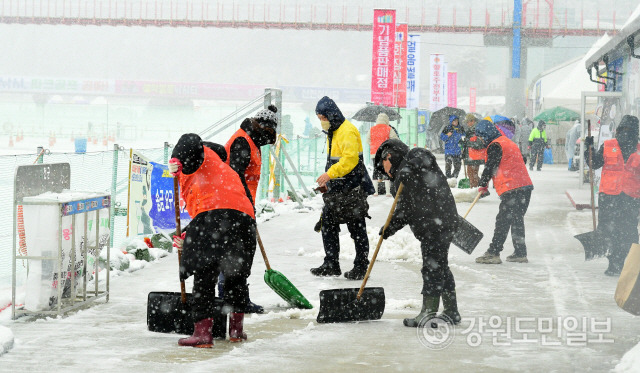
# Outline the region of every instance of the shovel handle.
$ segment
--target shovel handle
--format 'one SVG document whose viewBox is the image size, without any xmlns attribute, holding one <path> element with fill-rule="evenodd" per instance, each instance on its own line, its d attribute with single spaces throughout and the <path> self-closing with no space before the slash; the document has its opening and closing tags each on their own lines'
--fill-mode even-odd
<svg viewBox="0 0 640 373">
<path fill-rule="evenodd" d="M 181 233 L 180 210 L 180 203 L 179 188 L 179 184 L 177 176 L 174 176 L 174 203 L 176 226 L 176 235 L 181 237 L 182 231 Z M 181 292 L 181 300 L 183 304 L 186 303 L 186 295 L 185 282 L 182 280 L 180 280 Z M 178 248 L 178 257 L 179 267 L 181 264 L 181 260 L 182 248 Z"/>
<path fill-rule="evenodd" d="M 589 147 L 588 162 L 589 167 L 590 185 L 590 198 L 592 214 L 593 226 L 594 232 L 597 228 L 595 209 L 594 184 L 594 176 L 592 164 L 593 153 L 593 146 Z M 591 123 L 589 118 L 587 122 L 588 137 L 591 137 Z"/>
<path fill-rule="evenodd" d="M 471 210 L 477 202 L 481 196 L 481 193 L 478 193 L 470 206 L 466 212 L 463 217 L 463 219 L 466 219 Z"/>
<path fill-rule="evenodd" d="M 356 298 L 359 301 L 363 292 L 374 264 L 376 260 L 378 252 L 384 239 L 384 235 L 380 235 L 380 237 L 368 268 Z M 403 189 L 403 183 L 400 183 L 395 197 L 383 229 L 383 233 L 387 229 L 389 225 L 396 207 L 398 200 Z"/>
<path fill-rule="evenodd" d="M 257 229 L 256 227 L 256 238 L 262 255 L 266 266 L 266 269 L 269 270 L 271 269 L 270 266 L 268 259 L 265 252 L 264 247 Z"/>
</svg>

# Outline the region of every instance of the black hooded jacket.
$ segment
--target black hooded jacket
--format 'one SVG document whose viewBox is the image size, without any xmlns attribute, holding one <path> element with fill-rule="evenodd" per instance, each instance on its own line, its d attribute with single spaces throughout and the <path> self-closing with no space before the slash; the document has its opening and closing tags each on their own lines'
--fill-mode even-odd
<svg viewBox="0 0 640 373">
<path fill-rule="evenodd" d="M 637 150 L 639 127 L 638 117 L 628 115 L 624 115 L 616 129 L 615 137 L 618 141 L 623 158 L 626 163 L 631 154 Z M 592 160 L 594 169 L 598 169 L 604 165 L 604 143 L 593 156 Z M 584 159 L 588 161 L 589 154 L 589 150 L 587 146 L 584 153 Z"/>
<path fill-rule="evenodd" d="M 206 146 L 217 153 L 223 162 L 227 160 L 227 154 L 224 146 L 212 142 L 204 141 L 196 134 L 191 133 L 182 135 L 172 151 L 172 158 L 176 158 L 179 159 L 183 166 L 182 172 L 186 174 L 192 174 L 201 166 L 204 160 L 204 150 L 203 146 Z"/>
<path fill-rule="evenodd" d="M 429 240 L 444 233 L 455 232 L 459 221 L 454 198 L 445 176 L 437 164 L 435 156 L 427 150 L 422 148 L 414 148 L 408 152 L 395 171 L 392 166 L 392 179 L 397 189 L 401 182 L 404 186 L 390 223 L 384 235 L 389 237 L 408 224 L 416 238 L 421 241 Z"/>
</svg>

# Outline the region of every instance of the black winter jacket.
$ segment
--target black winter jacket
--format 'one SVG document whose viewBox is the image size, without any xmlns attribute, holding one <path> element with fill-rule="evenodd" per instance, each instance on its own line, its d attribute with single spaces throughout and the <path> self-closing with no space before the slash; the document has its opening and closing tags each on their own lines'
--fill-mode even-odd
<svg viewBox="0 0 640 373">
<path fill-rule="evenodd" d="M 439 167 L 433 154 L 424 148 L 415 148 L 409 151 L 400 165 L 393 181 L 397 189 L 402 182 L 404 187 L 389 226 L 385 232 L 385 236 L 390 236 L 408 224 L 417 239 L 421 241 L 428 240 L 434 235 L 440 235 L 448 231 L 456 231 L 459 220 L 454 198 L 445 176 Z"/>
</svg>

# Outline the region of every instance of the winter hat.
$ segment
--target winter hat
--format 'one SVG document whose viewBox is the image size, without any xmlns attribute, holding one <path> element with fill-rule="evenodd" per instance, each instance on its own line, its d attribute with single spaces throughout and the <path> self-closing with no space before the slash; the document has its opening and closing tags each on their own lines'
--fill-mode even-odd
<svg viewBox="0 0 640 373">
<path fill-rule="evenodd" d="M 395 175 L 398 168 L 409 150 L 408 146 L 398 139 L 390 139 L 383 142 L 377 150 L 374 161 L 374 167 L 383 174 L 386 174 L 384 170 L 383 161 L 390 153 L 391 155 L 390 161 L 392 166 L 390 171 L 392 175 Z"/>
<path fill-rule="evenodd" d="M 487 120 L 482 120 L 477 124 L 475 132 L 477 136 L 483 139 L 487 144 L 501 136 L 501 134 L 498 130 L 493 123 Z"/>
<path fill-rule="evenodd" d="M 469 123 L 473 121 L 477 121 L 477 119 L 472 113 L 468 113 L 465 117 L 464 123 Z"/>
<path fill-rule="evenodd" d="M 273 105 L 269 105 L 267 109 L 263 109 L 258 112 L 254 118 L 261 124 L 265 126 L 269 127 L 275 130 L 277 130 L 278 123 L 278 119 L 276 114 L 277 112 L 277 107 Z"/>
<path fill-rule="evenodd" d="M 457 119 L 459 120 L 458 116 L 456 115 L 450 115 L 449 118 L 449 123 L 452 124 L 453 124 L 453 121 Z"/>
<path fill-rule="evenodd" d="M 376 124 L 384 124 L 389 125 L 389 119 L 388 115 L 384 113 L 379 113 L 376 120 Z"/>
<path fill-rule="evenodd" d="M 542 120 L 541 119 L 538 123 L 538 129 L 541 130 L 544 128 L 542 127 L 546 127 L 546 123 Z"/>
</svg>

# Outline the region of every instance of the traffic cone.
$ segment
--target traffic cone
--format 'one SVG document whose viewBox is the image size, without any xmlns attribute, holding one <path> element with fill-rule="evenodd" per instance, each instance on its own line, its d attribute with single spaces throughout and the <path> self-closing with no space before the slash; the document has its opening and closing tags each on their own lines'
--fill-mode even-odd
<svg viewBox="0 0 640 373">
<path fill-rule="evenodd" d="M 103 139 L 103 144 L 104 146 L 108 146 L 108 137 L 104 136 Z"/>
<path fill-rule="evenodd" d="M 15 146 L 14 145 L 13 141 L 13 137 L 14 136 L 10 135 L 9 142 L 8 146 L 11 147 Z"/>
</svg>

